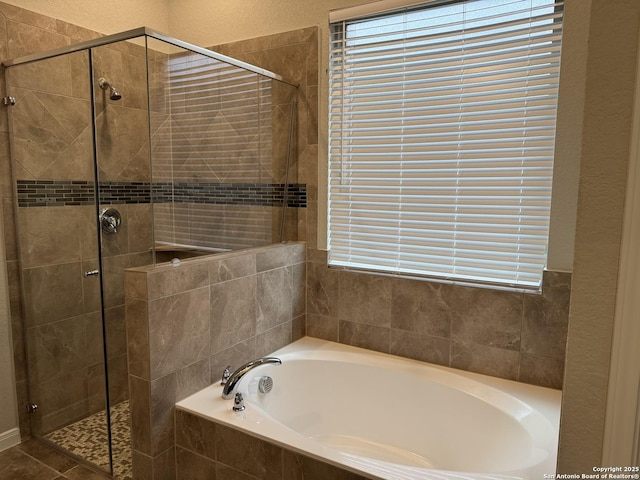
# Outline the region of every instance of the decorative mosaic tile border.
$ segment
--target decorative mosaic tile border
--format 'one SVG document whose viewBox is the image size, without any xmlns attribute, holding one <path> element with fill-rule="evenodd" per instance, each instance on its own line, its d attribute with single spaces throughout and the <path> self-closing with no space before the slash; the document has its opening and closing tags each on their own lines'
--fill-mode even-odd
<svg viewBox="0 0 640 480">
<path fill-rule="evenodd" d="M 285 184 L 244 183 L 199 183 L 143 182 L 101 182 L 99 192 L 101 205 L 149 203 L 153 194 L 154 203 L 189 203 L 227 205 L 269 206 L 282 206 L 285 200 Z M 18 203 L 20 207 L 34 207 L 84 205 L 93 205 L 95 193 L 93 182 L 68 180 L 17 180 Z M 294 208 L 305 208 L 307 204 L 306 184 L 289 184 L 286 193 L 287 206 Z"/>
</svg>

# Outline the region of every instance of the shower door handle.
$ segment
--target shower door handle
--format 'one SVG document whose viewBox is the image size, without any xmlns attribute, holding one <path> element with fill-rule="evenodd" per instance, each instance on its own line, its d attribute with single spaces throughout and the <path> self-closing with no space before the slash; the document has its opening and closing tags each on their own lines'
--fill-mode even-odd
<svg viewBox="0 0 640 480">
<path fill-rule="evenodd" d="M 95 269 L 96 270 L 85 271 L 83 275 L 85 276 L 83 277 L 95 276 L 99 274 L 99 270 Z"/>
</svg>

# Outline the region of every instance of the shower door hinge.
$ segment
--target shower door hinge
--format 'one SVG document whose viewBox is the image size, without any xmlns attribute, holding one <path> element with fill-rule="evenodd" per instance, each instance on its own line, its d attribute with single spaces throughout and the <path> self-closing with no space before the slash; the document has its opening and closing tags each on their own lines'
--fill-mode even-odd
<svg viewBox="0 0 640 480">
<path fill-rule="evenodd" d="M 27 413 L 36 413 L 38 409 L 38 405 L 36 404 L 31 403 L 27 403 L 26 406 Z"/>
<path fill-rule="evenodd" d="M 6 96 L 4 97 L 3 98 L 3 104 L 6 106 L 12 106 L 16 104 L 16 100 L 15 97 L 11 96 Z"/>
</svg>

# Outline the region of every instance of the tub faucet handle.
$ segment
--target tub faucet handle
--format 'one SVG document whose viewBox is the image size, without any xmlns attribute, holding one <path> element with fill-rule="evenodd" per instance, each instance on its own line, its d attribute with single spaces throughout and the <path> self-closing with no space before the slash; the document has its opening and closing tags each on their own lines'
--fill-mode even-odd
<svg viewBox="0 0 640 480">
<path fill-rule="evenodd" d="M 231 365 L 228 365 L 223 372 L 220 383 L 220 385 L 224 386 L 227 382 L 230 377 L 232 372 L 231 369 Z"/>
<path fill-rule="evenodd" d="M 238 392 L 235 395 L 234 400 L 233 411 L 238 412 L 245 410 L 244 399 L 242 393 Z"/>
<path fill-rule="evenodd" d="M 267 364 L 276 364 L 278 365 L 282 363 L 280 359 L 276 357 L 262 357 L 255 360 L 253 360 L 240 367 L 235 371 L 231 375 L 228 379 L 223 388 L 222 395 L 222 399 L 232 399 L 242 377 L 254 368 Z"/>
</svg>

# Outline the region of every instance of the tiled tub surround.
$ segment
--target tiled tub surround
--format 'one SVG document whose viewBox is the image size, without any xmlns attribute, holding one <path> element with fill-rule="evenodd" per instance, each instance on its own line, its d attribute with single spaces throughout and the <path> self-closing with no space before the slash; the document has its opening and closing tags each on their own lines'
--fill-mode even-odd
<svg viewBox="0 0 640 480">
<path fill-rule="evenodd" d="M 372 477 L 357 474 L 283 447 L 240 431 L 178 409 L 175 420 L 177 480 L 207 479 L 272 480 L 364 480 Z"/>
<path fill-rule="evenodd" d="M 545 271 L 542 294 L 519 293 L 353 272 L 327 268 L 326 251 L 308 250 L 309 262 L 307 268 L 307 312 L 306 335 L 461 369 L 558 389 L 562 386 L 568 320 L 571 274 Z"/>
<path fill-rule="evenodd" d="M 275 245 L 184 260 L 177 266 L 168 264 L 130 269 L 125 273 L 126 313 L 132 424 L 133 465 L 135 478 L 154 479 L 174 478 L 170 472 L 175 472 L 174 403 L 218 380 L 227 364 L 235 366 L 275 350 L 304 335 L 306 262 L 304 243 Z"/>
<path fill-rule="evenodd" d="M 222 387 L 216 383 L 178 403 L 176 415 L 177 479 L 212 478 L 215 470 L 226 473 L 232 469 L 262 480 L 278 479 L 342 478 L 337 472 L 353 477 L 342 469 L 349 469 L 374 478 L 427 480 L 452 478 L 459 479 L 467 472 L 484 472 L 472 478 L 494 478 L 498 475 L 533 479 L 555 471 L 561 392 L 549 389 L 428 364 L 312 338 L 305 337 L 271 354 L 281 359 L 282 365 L 267 365 L 247 374 L 237 389 L 244 394 L 246 409 L 241 414 L 231 411 L 232 400 L 221 399 Z M 269 394 L 259 394 L 254 377 L 272 376 L 274 387 Z M 322 468 L 309 456 L 325 463 Z"/>
</svg>

